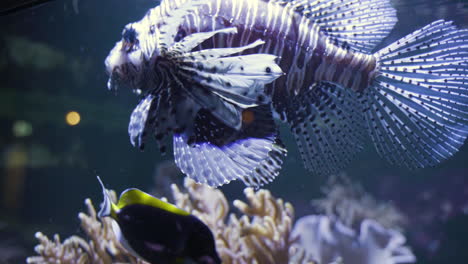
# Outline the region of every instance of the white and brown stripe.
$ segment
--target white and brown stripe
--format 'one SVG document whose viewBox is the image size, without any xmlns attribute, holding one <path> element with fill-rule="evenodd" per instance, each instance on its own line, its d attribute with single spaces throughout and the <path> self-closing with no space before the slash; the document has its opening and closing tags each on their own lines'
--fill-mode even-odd
<svg viewBox="0 0 468 264">
<path fill-rule="evenodd" d="M 313 20 L 295 12 L 290 5 L 281 5 L 274 1 L 258 0 L 206 0 L 206 4 L 201 5 L 185 19 L 184 23 L 179 30 L 179 34 L 183 36 L 196 32 L 205 32 L 233 26 L 238 29 L 238 34 L 226 35 L 222 34 L 214 36 L 212 41 L 207 41 L 201 45 L 200 49 L 244 46 L 258 39 L 263 39 L 266 43 L 258 48 L 249 50 L 243 53 L 267 53 L 276 55 L 280 58 L 279 65 L 286 74 L 265 88 L 273 96 L 273 103 L 278 112 L 283 112 L 281 104 L 285 96 L 298 93 L 313 86 L 314 83 L 322 81 L 332 82 L 357 91 L 361 91 L 368 87 L 373 78 L 376 67 L 376 60 L 373 55 L 364 54 L 335 44 L 320 28 Z M 147 14 L 159 18 L 154 21 L 163 21 L 165 16 L 170 16 L 172 10 L 191 0 L 172 0 L 162 2 L 157 14 Z"/>
</svg>

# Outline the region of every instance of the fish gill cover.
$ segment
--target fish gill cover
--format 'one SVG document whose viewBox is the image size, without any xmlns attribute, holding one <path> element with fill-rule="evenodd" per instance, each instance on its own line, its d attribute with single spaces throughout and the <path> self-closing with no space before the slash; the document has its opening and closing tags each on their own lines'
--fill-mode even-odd
<svg viewBox="0 0 468 264">
<path fill-rule="evenodd" d="M 397 22 L 396 11 L 388 0 L 267 1 L 257 0 L 182 0 L 178 1 L 162 1 L 160 5 L 149 10 L 142 20 L 126 25 L 120 39 L 104 61 L 109 77 L 108 88 L 113 90 L 127 87 L 141 96 L 140 102 L 131 115 L 128 130 L 132 144 L 143 149 L 146 139 L 154 135 L 163 153 L 166 149 L 163 139 L 172 135 L 175 162 L 184 174 L 200 183 L 216 187 L 237 179 L 241 180 L 248 186 L 258 187 L 271 181 L 279 174 L 286 152 L 272 118 L 276 117 L 290 126 L 306 168 L 317 174 L 330 175 L 346 167 L 362 148 L 366 133 L 371 138 L 378 153 L 393 165 L 420 168 L 434 166 L 454 155 L 463 144 L 468 133 L 468 30 L 456 28 L 451 21 L 437 20 L 377 51 L 376 47 L 387 36 Z"/>
</svg>

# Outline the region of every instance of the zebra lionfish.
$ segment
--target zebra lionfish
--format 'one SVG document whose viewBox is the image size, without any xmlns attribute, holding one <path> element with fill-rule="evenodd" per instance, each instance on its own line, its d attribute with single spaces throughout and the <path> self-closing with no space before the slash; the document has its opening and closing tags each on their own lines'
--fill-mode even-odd
<svg viewBox="0 0 468 264">
<path fill-rule="evenodd" d="M 148 136 L 153 135 L 164 152 L 163 138 L 172 134 L 175 162 L 184 173 L 199 182 L 218 186 L 239 178 L 248 186 L 259 186 L 272 180 L 279 173 L 286 150 L 280 141 L 274 117 L 288 123 L 295 137 L 305 166 L 314 172 L 328 174 L 343 168 L 362 147 L 363 135 L 369 133 L 379 154 L 393 164 L 420 167 L 432 166 L 452 156 L 462 145 L 468 133 L 468 30 L 458 29 L 449 21 L 436 21 L 377 51 L 376 47 L 389 33 L 397 22 L 396 11 L 387 0 L 163 0 L 160 5 L 149 10 L 142 20 L 129 24 L 124 28 L 121 39 L 111 51 L 105 62 L 110 77 L 107 88 L 128 87 L 141 94 L 142 99 L 131 115 L 129 129 L 132 144 L 142 148 Z"/>
</svg>

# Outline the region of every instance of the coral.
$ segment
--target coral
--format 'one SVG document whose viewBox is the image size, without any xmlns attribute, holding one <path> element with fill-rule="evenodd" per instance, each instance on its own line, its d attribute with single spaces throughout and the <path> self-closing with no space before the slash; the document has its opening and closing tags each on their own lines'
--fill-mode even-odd
<svg viewBox="0 0 468 264">
<path fill-rule="evenodd" d="M 354 230 L 346 226 L 338 220 L 322 215 L 313 215 L 300 218 L 294 226 L 293 235 L 298 237 L 298 243 L 305 248 L 307 257 L 316 260 L 320 263 L 328 263 L 335 262 L 340 260 L 345 263 L 376 264 L 374 263 L 384 264 L 413 263 L 416 259 L 408 247 L 404 246 L 405 242 L 405 238 L 402 234 L 395 230 L 385 228 L 377 222 L 373 220 L 365 219 L 361 224 L 359 230 Z"/>
<path fill-rule="evenodd" d="M 225 195 L 218 189 L 198 184 L 186 177 L 184 184 L 185 189 L 181 191 L 177 185 L 172 184 L 171 188 L 174 204 L 201 219 L 211 230 L 215 238 L 217 250 L 224 264 L 282 264 L 286 263 L 295 264 L 311 263 L 330 264 L 356 263 L 365 264 L 387 264 L 410 263 L 415 261 L 414 255 L 405 245 L 405 237 L 398 231 L 388 226 L 395 226 L 399 218 L 396 209 L 390 209 L 389 205 L 381 205 L 371 197 L 355 187 L 347 187 L 341 184 L 336 184 L 328 188 L 328 197 L 314 203 L 330 215 L 312 215 L 301 218 L 294 225 L 294 210 L 291 204 L 275 198 L 268 190 L 256 190 L 245 188 L 246 201 L 235 200 L 233 204 L 241 214 L 230 213 L 230 207 Z M 86 203 L 88 214 L 80 213 L 81 226 L 89 241 L 75 235 L 62 242 L 57 234 L 51 240 L 38 231 L 36 235 L 40 243 L 35 249 L 39 256 L 27 258 L 27 263 L 95 263 L 99 264 L 122 263 L 143 264 L 144 262 L 130 255 L 118 242 L 112 231 L 113 220 L 106 218 L 99 221 L 91 201 L 87 198 Z M 378 222 L 388 215 L 392 216 L 384 225 Z M 112 199 L 116 200 L 115 193 L 111 191 Z M 378 212 L 370 213 L 373 209 Z"/>
<path fill-rule="evenodd" d="M 328 197 L 314 203 L 330 214 L 306 216 L 298 220 L 294 226 L 294 210 L 291 204 L 275 198 L 268 190 L 256 190 L 245 188 L 246 201 L 235 200 L 233 204 L 241 214 L 230 213 L 230 207 L 225 195 L 218 189 L 198 184 L 186 177 L 184 184 L 185 190 L 181 191 L 176 184 L 171 185 L 174 204 L 201 219 L 211 230 L 215 238 L 217 250 L 224 264 L 252 264 L 256 263 L 281 264 L 287 263 L 294 264 L 310 263 L 331 264 L 353 263 L 370 264 L 393 264 L 414 262 L 415 259 L 409 248 L 405 247 L 405 237 L 398 231 L 385 226 L 378 222 L 382 215 L 394 215 L 395 210 L 378 204 L 374 199 L 362 192 L 357 192 L 355 187 L 346 187 L 337 183 L 329 188 Z M 51 240 L 38 231 L 36 235 L 40 243 L 35 249 L 39 256 L 27 258 L 27 263 L 95 263 L 99 264 L 122 263 L 143 264 L 144 262 L 130 255 L 118 242 L 112 231 L 113 220 L 106 218 L 99 221 L 91 201 L 87 198 L 86 203 L 88 214 L 80 213 L 81 226 L 89 241 L 75 235 L 62 242 L 57 234 Z M 386 225 L 395 225 L 397 217 L 392 216 Z M 115 192 L 111 192 L 112 200 L 116 200 Z M 374 209 L 379 213 L 372 214 L 367 211 Z M 348 220 L 346 224 L 341 219 Z"/>
<path fill-rule="evenodd" d="M 405 220 L 404 216 L 391 203 L 379 202 L 364 191 L 361 185 L 352 182 L 344 175 L 330 178 L 328 185 L 323 188 L 324 198 L 315 200 L 312 203 L 320 213 L 337 218 L 345 225 L 353 229 L 358 230 L 362 222 L 366 219 L 373 219 L 386 228 L 390 228 L 400 230 Z"/>
<path fill-rule="evenodd" d="M 293 237 L 297 237 L 298 243 L 305 249 L 307 258 L 316 260 L 320 263 L 328 263 L 340 261 L 344 263 L 376 264 L 374 263 L 385 264 L 410 263 L 415 262 L 415 257 L 409 248 L 405 246 L 406 239 L 400 232 L 404 217 L 392 204 L 379 202 L 363 191 L 361 185 L 350 182 L 346 177 L 342 176 L 331 180 L 328 186 L 324 188 L 325 198 L 313 201 L 313 205 L 325 215 L 311 215 L 300 218 L 296 223 L 293 230 Z"/>
<path fill-rule="evenodd" d="M 43 264 L 48 263 L 73 264 L 84 264 L 88 263 L 99 264 L 124 263 L 139 264 L 144 264 L 145 262 L 138 260 L 127 252 L 119 243 L 112 230 L 112 221 L 109 217 L 99 221 L 96 214 L 96 211 L 90 199 L 86 199 L 87 213 L 79 213 L 78 216 L 81 222 L 81 227 L 85 233 L 89 237 L 89 241 L 79 236 L 73 236 L 62 242 L 57 233 L 52 240 L 40 232 L 35 233 L 39 243 L 35 248 L 36 253 L 40 255 L 27 258 L 27 263 Z M 114 201 L 116 200 L 115 192 L 111 191 L 111 196 Z"/>
<path fill-rule="evenodd" d="M 280 199 L 275 199 L 268 190 L 260 190 L 256 192 L 250 188 L 246 188 L 244 192 L 248 202 L 235 200 L 233 204 L 243 214 L 240 218 L 233 214 L 229 214 L 229 204 L 221 191 L 203 185 L 199 185 L 186 177 L 185 186 L 188 192 L 182 193 L 176 185 L 172 185 L 175 202 L 177 206 L 197 216 L 209 226 L 215 236 L 217 250 L 224 263 L 228 264 L 255 263 L 305 263 L 305 253 L 298 245 L 293 245 L 295 241 L 291 239 L 292 224 L 294 220 L 294 211 L 292 205 L 284 202 Z"/>
<path fill-rule="evenodd" d="M 182 192 L 175 184 L 171 186 L 175 205 L 200 218 L 212 231 L 215 237 L 217 250 L 224 264 L 251 264 L 259 263 L 280 264 L 289 263 L 293 264 L 306 263 L 305 250 L 292 239 L 291 232 L 294 219 L 294 211 L 292 205 L 274 198 L 269 191 L 261 190 L 256 192 L 248 187 L 245 191 L 247 203 L 238 200 L 234 201 L 234 205 L 243 215 L 239 217 L 229 211 L 229 204 L 223 193 L 219 190 L 197 184 L 192 180 L 186 178 L 184 184 L 186 191 Z M 57 234 L 52 241 L 39 232 L 35 235 L 40 243 L 35 249 L 39 255 L 27 258 L 27 263 L 61 263 L 65 264 L 86 263 L 100 264 L 121 263 L 143 264 L 144 262 L 130 255 L 117 241 L 112 230 L 112 221 L 109 217 L 99 221 L 96 216 L 96 211 L 90 200 L 86 198 L 87 214 L 80 212 L 81 227 L 89 238 L 89 241 L 77 236 L 73 236 L 62 242 Z M 116 200 L 115 193 L 111 191 L 114 202 Z"/>
</svg>

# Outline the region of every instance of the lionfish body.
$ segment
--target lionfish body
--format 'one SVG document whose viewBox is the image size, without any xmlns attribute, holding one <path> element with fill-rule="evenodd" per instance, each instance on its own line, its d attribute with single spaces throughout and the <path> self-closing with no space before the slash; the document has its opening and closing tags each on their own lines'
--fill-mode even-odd
<svg viewBox="0 0 468 264">
<path fill-rule="evenodd" d="M 454 154 L 463 143 L 468 133 L 468 91 L 467 77 L 468 31 L 456 29 L 450 22 L 437 21 L 376 52 L 372 51 L 392 29 L 397 20 L 395 11 L 387 0 L 228 0 L 176 0 L 162 2 L 160 6 L 151 9 L 141 21 L 125 26 L 122 41 L 118 42 L 105 62 L 110 75 L 109 88 L 125 84 L 142 93 L 143 98 L 132 114 L 129 129 L 132 143 L 141 147 L 150 133 L 161 143 L 166 134 L 173 133 L 175 161 L 182 171 L 195 180 L 217 186 L 239 178 L 248 185 L 257 186 L 270 181 L 279 173 L 286 151 L 279 139 L 273 116 L 277 116 L 291 127 L 306 167 L 319 173 L 329 174 L 343 168 L 360 149 L 364 131 L 368 131 L 379 153 L 391 162 L 412 167 L 432 166 Z"/>
</svg>

